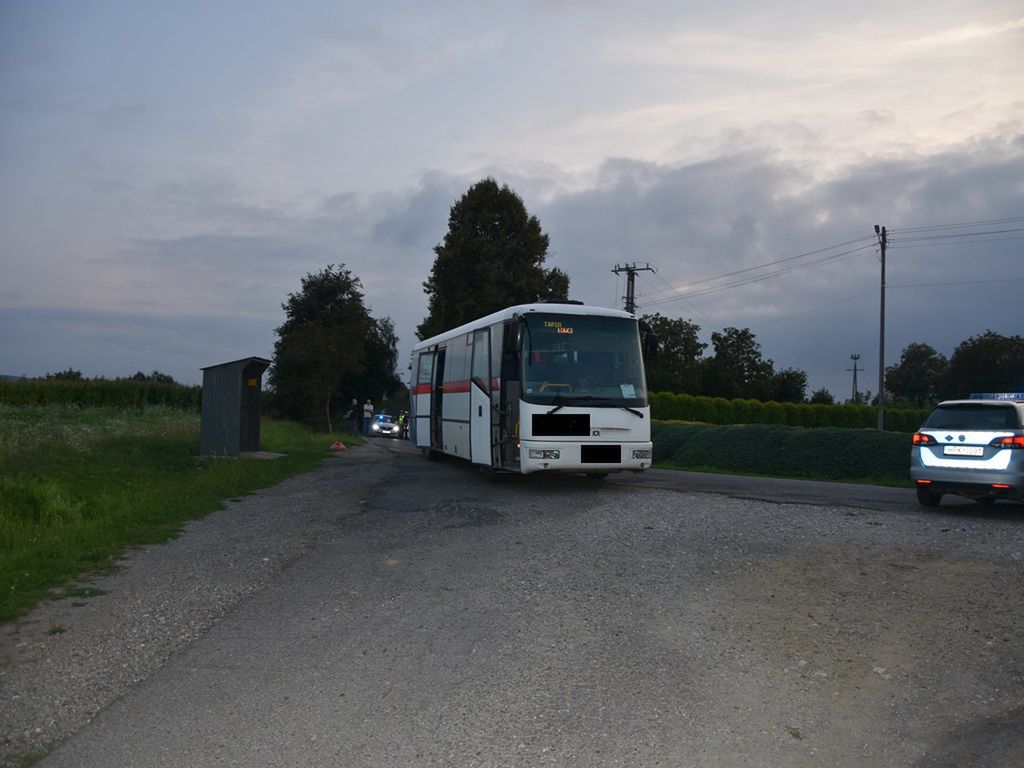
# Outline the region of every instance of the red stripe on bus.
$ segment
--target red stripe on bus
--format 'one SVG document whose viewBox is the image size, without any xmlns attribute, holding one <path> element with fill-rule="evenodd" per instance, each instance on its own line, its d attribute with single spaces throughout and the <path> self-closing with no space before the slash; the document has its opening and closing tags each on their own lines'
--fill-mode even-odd
<svg viewBox="0 0 1024 768">
<path fill-rule="evenodd" d="M 463 393 L 469 392 L 471 387 L 471 380 L 460 380 L 458 381 L 446 381 L 443 385 L 443 391 L 450 394 Z M 419 383 L 414 386 L 413 391 L 413 395 L 430 395 L 433 391 L 432 385 L 428 383 Z M 493 378 L 491 384 L 492 390 L 497 391 L 500 387 L 500 378 Z"/>
</svg>

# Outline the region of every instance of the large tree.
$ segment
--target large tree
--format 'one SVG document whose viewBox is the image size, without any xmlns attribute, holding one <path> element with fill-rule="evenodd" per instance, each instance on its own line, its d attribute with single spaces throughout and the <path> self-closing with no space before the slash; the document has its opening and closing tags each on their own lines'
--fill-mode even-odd
<svg viewBox="0 0 1024 768">
<path fill-rule="evenodd" d="M 747 328 L 726 327 L 721 333 L 717 332 L 712 333 L 713 356 L 704 361 L 704 394 L 729 398 L 746 398 L 762 400 L 770 400 L 774 394 L 773 389 L 774 364 L 772 360 L 763 360 L 760 346 L 752 332 Z"/>
<path fill-rule="evenodd" d="M 641 320 L 649 325 L 659 339 L 659 350 L 655 358 L 646 364 L 647 383 L 649 391 L 668 391 L 695 395 L 701 392 L 701 358 L 708 345 L 697 338 L 701 327 L 688 320 L 664 317 L 660 313 L 642 316 Z"/>
<path fill-rule="evenodd" d="M 794 368 L 787 368 L 772 374 L 772 399 L 778 402 L 792 402 L 797 403 L 805 401 L 808 376 L 805 371 Z"/>
<path fill-rule="evenodd" d="M 398 354 L 398 339 L 392 320 L 387 317 L 381 319 L 371 318 L 365 346 L 366 355 L 362 371 L 354 370 L 344 377 L 342 384 L 345 392 L 370 398 L 377 402 L 392 399 L 402 388 L 402 384 L 396 373 Z"/>
<path fill-rule="evenodd" d="M 903 400 L 920 407 L 933 403 L 938 399 L 938 388 L 940 378 L 948 366 L 947 358 L 925 343 L 911 343 L 903 349 L 899 363 L 885 369 L 885 387 L 893 401 Z"/>
<path fill-rule="evenodd" d="M 835 404 L 835 398 L 827 388 L 823 387 L 813 392 L 808 401 L 813 404 L 824 404 L 831 405 Z"/>
<path fill-rule="evenodd" d="M 1017 335 L 1008 337 L 987 329 L 983 335 L 972 337 L 962 343 L 955 349 L 945 372 L 941 378 L 939 387 L 941 395 L 948 398 L 966 397 L 973 392 L 1013 392 L 1024 391 L 1024 337 Z"/>
<path fill-rule="evenodd" d="M 429 277 L 423 284 L 428 297 L 428 315 L 417 328 L 418 338 L 423 339 L 511 305 L 542 300 L 565 300 L 568 296 L 569 278 L 557 268 L 544 269 L 549 241 L 537 218 L 528 214 L 521 198 L 506 185 L 499 187 L 495 179 L 487 178 L 472 186 L 450 210 L 449 227 L 443 242 L 434 248 L 436 258 Z"/>
<path fill-rule="evenodd" d="M 301 280 L 301 290 L 290 295 L 283 305 L 286 321 L 276 330 L 275 354 L 268 380 L 274 390 L 277 407 L 287 417 L 332 430 L 332 403 L 340 396 L 343 380 L 364 372 L 368 348 L 367 340 L 375 324 L 364 305 L 360 280 L 342 265 L 330 265 L 319 272 L 309 274 Z"/>
</svg>

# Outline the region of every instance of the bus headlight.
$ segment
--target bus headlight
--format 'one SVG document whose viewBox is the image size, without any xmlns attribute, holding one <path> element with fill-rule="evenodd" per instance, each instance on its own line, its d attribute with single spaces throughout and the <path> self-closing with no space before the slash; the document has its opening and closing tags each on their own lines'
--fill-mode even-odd
<svg viewBox="0 0 1024 768">
<path fill-rule="evenodd" d="M 560 458 L 560 450 L 554 449 L 529 449 L 528 453 L 529 459 L 546 459 L 551 460 Z"/>
<path fill-rule="evenodd" d="M 652 449 L 634 449 L 632 452 L 633 459 L 648 459 L 648 460 L 652 458 Z"/>
</svg>

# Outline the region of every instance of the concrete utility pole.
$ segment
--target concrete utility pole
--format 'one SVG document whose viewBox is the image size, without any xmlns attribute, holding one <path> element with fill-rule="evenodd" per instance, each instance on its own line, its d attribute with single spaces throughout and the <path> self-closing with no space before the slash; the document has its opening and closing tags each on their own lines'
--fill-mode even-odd
<svg viewBox="0 0 1024 768">
<path fill-rule="evenodd" d="M 874 229 L 880 246 L 881 275 L 880 306 L 880 331 L 879 354 L 878 391 L 878 415 L 877 430 L 884 430 L 885 389 L 884 380 L 885 313 L 885 292 L 886 282 L 885 278 L 887 238 L 886 227 L 875 225 Z"/>
<path fill-rule="evenodd" d="M 627 293 L 625 297 L 625 311 L 635 315 L 635 273 L 639 271 L 656 271 L 648 264 L 639 268 L 635 262 L 631 265 L 627 264 L 621 266 L 617 264 L 611 271 L 617 275 L 624 271 L 627 273 Z"/>
<path fill-rule="evenodd" d="M 852 371 L 853 377 L 851 402 L 858 403 L 858 386 L 857 379 L 858 367 L 858 362 L 860 358 L 860 354 L 851 354 L 850 358 L 853 362 L 853 367 L 847 371 Z"/>
</svg>

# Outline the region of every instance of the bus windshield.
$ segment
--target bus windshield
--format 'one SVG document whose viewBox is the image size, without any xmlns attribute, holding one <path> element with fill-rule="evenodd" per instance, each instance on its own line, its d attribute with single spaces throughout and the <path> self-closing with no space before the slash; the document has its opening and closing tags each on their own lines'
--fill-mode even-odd
<svg viewBox="0 0 1024 768">
<path fill-rule="evenodd" d="M 648 405 L 643 363 L 636 321 L 628 318 L 589 315 L 563 315 L 532 313 L 524 317 L 526 325 L 523 335 L 522 370 L 522 396 L 525 401 L 538 404 L 642 407 Z"/>
</svg>

